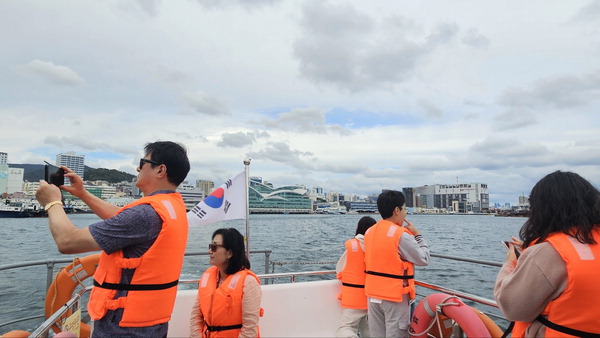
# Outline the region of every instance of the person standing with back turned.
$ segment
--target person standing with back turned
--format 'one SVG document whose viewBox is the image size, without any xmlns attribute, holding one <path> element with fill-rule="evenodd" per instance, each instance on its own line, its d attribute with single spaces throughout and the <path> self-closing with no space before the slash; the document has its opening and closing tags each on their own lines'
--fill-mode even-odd
<svg viewBox="0 0 600 338">
<path fill-rule="evenodd" d="M 368 320 L 371 337 L 409 337 L 408 328 L 410 324 L 410 300 L 414 298 L 416 294 L 414 282 L 414 265 L 423 266 L 428 265 L 430 256 L 429 247 L 415 226 L 405 219 L 407 213 L 404 196 L 400 191 L 387 190 L 378 195 L 377 206 L 382 219 L 365 233 L 365 259 L 366 269 L 365 292 L 368 298 Z"/>
<path fill-rule="evenodd" d="M 94 321 L 92 337 L 166 337 L 173 308 L 187 240 L 188 224 L 185 206 L 181 195 L 174 190 L 186 177 L 190 167 L 186 151 L 180 144 L 167 141 L 150 143 L 145 146 L 145 156 L 140 160 L 136 185 L 145 196 L 121 208 L 104 201 L 85 190 L 82 179 L 70 169 L 63 166 L 71 185 L 59 187 L 85 202 L 102 221 L 78 229 L 69 219 L 60 205 L 61 198 L 60 189 L 41 180 L 35 196 L 48 212 L 49 227 L 60 253 L 71 254 L 102 250 L 100 261 L 94 276 L 94 285 L 88 303 L 88 312 Z"/>
<path fill-rule="evenodd" d="M 356 332 L 360 332 L 360 338 L 370 337 L 368 326 L 367 313 L 368 304 L 365 293 L 364 284 L 366 276 L 365 272 L 364 235 L 369 228 L 378 222 L 370 216 L 364 216 L 359 221 L 357 225 L 355 237 L 346 241 L 345 246 L 346 249 L 340 258 L 336 266 L 337 277 L 342 283 L 341 294 L 337 297 L 341 300 L 342 314 L 341 322 L 336 334 L 337 337 L 358 337 Z"/>
<path fill-rule="evenodd" d="M 600 337 L 600 192 L 589 182 L 576 173 L 556 171 L 542 178 L 533 188 L 530 195 L 530 215 L 520 231 L 523 251 L 517 261 L 513 248 L 521 242 L 513 240 L 509 247 L 506 259 L 497 276 L 494 293 L 497 304 L 507 319 L 515 322 L 512 337 Z"/>
</svg>

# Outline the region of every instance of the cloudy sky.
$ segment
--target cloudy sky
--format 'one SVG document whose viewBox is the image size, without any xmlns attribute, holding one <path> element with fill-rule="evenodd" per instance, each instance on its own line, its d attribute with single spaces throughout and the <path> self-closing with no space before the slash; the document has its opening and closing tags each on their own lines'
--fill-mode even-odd
<svg viewBox="0 0 600 338">
<path fill-rule="evenodd" d="M 8 163 L 40 163 L 54 160 L 57 153 L 72 151 L 84 155 L 88 166 L 117 169 L 134 174 L 145 142 L 170 139 L 186 145 L 193 166 L 187 180 L 210 179 L 218 185 L 243 169 L 244 156 L 252 158 L 251 173 L 277 185 L 298 184 L 364 196 L 386 189 L 433 184 L 480 182 L 488 184 L 491 202 L 515 202 L 546 174 L 558 169 L 578 172 L 598 186 L 600 179 L 600 1 L 557 0 L 531 1 L 396 1 L 382 0 L 354 1 L 202 0 L 18 1 L 0 0 L 0 151 L 8 153 Z"/>
</svg>

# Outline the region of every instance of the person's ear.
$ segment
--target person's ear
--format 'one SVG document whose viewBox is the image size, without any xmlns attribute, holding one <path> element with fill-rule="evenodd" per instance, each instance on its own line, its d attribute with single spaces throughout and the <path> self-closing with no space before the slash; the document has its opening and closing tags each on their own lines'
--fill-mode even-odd
<svg viewBox="0 0 600 338">
<path fill-rule="evenodd" d="M 157 173 L 158 176 L 159 174 L 162 178 L 162 176 L 166 176 L 167 169 L 165 165 L 164 164 L 160 164 L 162 165 L 159 165 L 159 169 Z"/>
</svg>

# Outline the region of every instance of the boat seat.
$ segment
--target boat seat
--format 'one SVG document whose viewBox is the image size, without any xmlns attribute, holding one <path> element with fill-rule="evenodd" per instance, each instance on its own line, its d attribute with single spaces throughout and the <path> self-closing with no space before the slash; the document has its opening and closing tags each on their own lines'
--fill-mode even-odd
<svg viewBox="0 0 600 338">
<path fill-rule="evenodd" d="M 340 284 L 338 280 L 319 281 L 262 285 L 262 300 L 261 305 L 264 310 L 264 315 L 259 321 L 261 337 L 334 337 L 341 318 L 342 311 L 337 298 L 340 291 Z M 177 295 L 172 318 L 169 324 L 168 337 L 189 337 L 189 320 L 191 311 L 197 295 L 197 290 L 180 290 Z"/>
</svg>

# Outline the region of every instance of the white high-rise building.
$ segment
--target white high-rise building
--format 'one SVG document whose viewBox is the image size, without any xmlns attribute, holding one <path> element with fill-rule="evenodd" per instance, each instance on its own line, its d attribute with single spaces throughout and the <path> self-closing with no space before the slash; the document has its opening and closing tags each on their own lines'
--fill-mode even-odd
<svg viewBox="0 0 600 338">
<path fill-rule="evenodd" d="M 23 192 L 23 188 L 24 168 L 8 168 L 7 172 L 8 172 L 7 182 L 6 189 L 6 193 L 11 194 L 17 192 Z"/>
<path fill-rule="evenodd" d="M 0 195 L 7 192 L 8 176 L 8 174 L 7 153 L 1 152 L 0 153 Z"/>
<path fill-rule="evenodd" d="M 56 165 L 59 166 L 63 165 L 68 167 L 74 171 L 78 175 L 84 180 L 84 155 L 77 155 L 76 153 L 71 151 L 72 152 L 63 153 L 56 155 Z"/>
<path fill-rule="evenodd" d="M 209 180 L 196 180 L 196 188 L 199 188 L 204 194 L 204 196 L 206 196 L 210 194 L 214 189 L 214 182 Z"/>
</svg>

